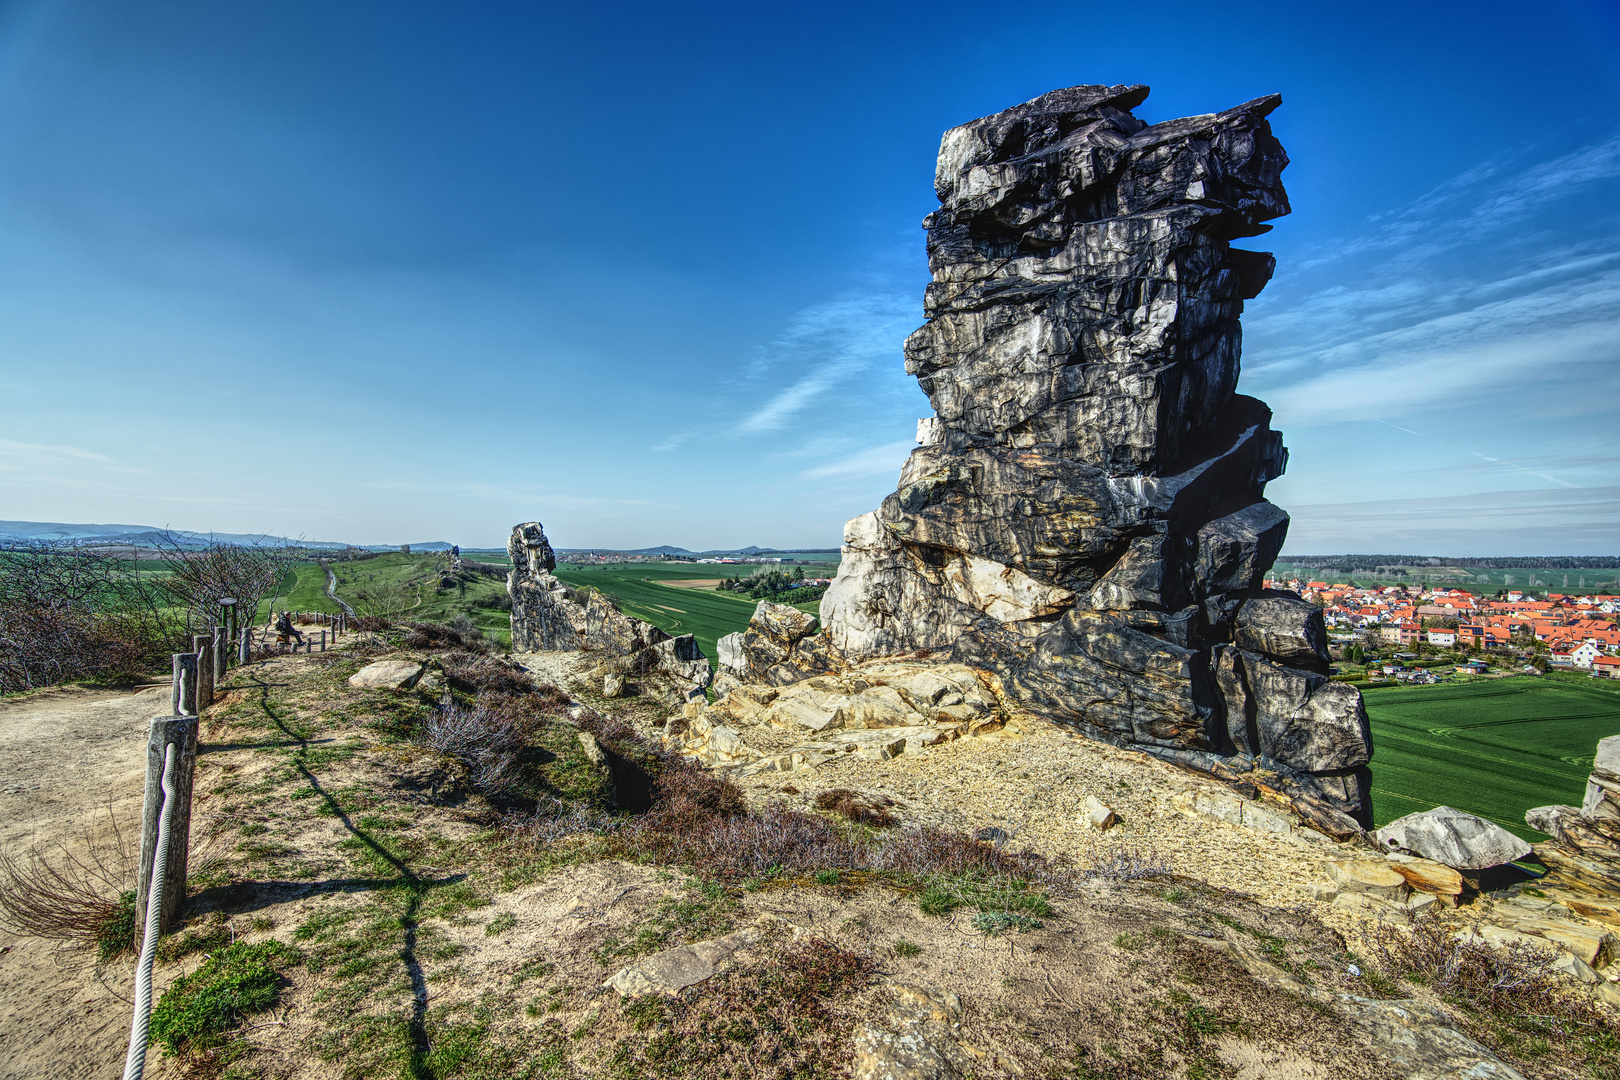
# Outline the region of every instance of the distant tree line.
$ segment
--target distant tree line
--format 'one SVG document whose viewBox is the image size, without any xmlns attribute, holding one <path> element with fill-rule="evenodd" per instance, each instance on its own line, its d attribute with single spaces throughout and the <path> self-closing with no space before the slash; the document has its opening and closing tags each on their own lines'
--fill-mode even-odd
<svg viewBox="0 0 1620 1080">
<path fill-rule="evenodd" d="M 1289 556 L 1278 561 L 1283 564 L 1300 568 L 1349 572 L 1378 570 L 1384 568 L 1449 566 L 1484 569 L 1541 569 L 1558 568 L 1581 569 L 1620 569 L 1620 556 L 1542 556 L 1520 557 L 1445 557 L 1373 554 L 1369 555 L 1323 555 Z"/>
<path fill-rule="evenodd" d="M 766 599 L 775 602 L 803 603 L 819 599 L 825 592 L 826 586 L 806 586 L 802 584 L 805 577 L 803 566 L 795 566 L 791 572 L 778 569 L 761 570 L 747 577 L 722 579 L 717 586 L 718 590 L 744 594 L 753 599 Z"/>
</svg>

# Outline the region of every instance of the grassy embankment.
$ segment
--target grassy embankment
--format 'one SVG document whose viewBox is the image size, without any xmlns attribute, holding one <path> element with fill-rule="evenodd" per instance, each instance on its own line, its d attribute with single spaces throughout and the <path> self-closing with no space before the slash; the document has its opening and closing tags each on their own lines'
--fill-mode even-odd
<svg viewBox="0 0 1620 1080">
<path fill-rule="evenodd" d="M 1525 826 L 1523 812 L 1535 806 L 1558 803 L 1580 805 L 1598 739 L 1620 733 L 1620 688 L 1565 676 L 1517 678 L 1430 686 L 1374 688 L 1364 694 L 1376 748 L 1373 761 L 1374 813 L 1378 824 L 1443 804 L 1483 816 L 1529 840 L 1545 839 Z"/>
<path fill-rule="evenodd" d="M 685 564 L 629 563 L 601 565 L 559 564 L 555 575 L 571 585 L 593 587 L 614 598 L 626 614 L 650 622 L 673 635 L 691 633 L 712 663 L 717 655 L 717 639 L 728 634 L 745 629 L 758 602 L 743 595 L 707 588 L 684 588 L 669 582 L 684 580 L 710 580 L 725 576 L 746 576 L 758 567 Z M 794 606 L 816 615 L 820 601 Z M 818 568 L 807 568 L 808 574 Z"/>
<path fill-rule="evenodd" d="M 408 609 L 399 617 L 412 620 L 446 622 L 462 614 L 496 640 L 507 644 L 510 639 L 509 613 L 488 605 L 505 595 L 504 578 L 477 575 L 443 592 L 437 589 L 440 568 L 447 566 L 443 555 L 434 553 L 408 554 L 394 552 L 369 559 L 331 563 L 338 580 L 338 594 L 363 615 L 368 609 L 360 595 L 368 590 L 402 590 Z M 311 562 L 296 565 L 280 596 L 273 601 L 276 609 L 337 613 L 341 608 L 326 595 L 326 573 L 318 564 Z M 261 609 L 261 621 L 269 609 L 269 601 Z"/>
</svg>

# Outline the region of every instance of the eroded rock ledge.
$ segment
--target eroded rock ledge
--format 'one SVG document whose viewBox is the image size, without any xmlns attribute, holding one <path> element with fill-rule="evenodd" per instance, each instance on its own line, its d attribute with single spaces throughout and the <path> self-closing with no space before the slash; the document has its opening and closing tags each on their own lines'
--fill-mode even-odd
<svg viewBox="0 0 1620 1080">
<path fill-rule="evenodd" d="M 1263 497 L 1288 457 L 1263 402 L 1237 394 L 1243 301 L 1260 292 L 1275 266 L 1271 255 L 1230 246 L 1290 210 L 1280 177 L 1288 159 L 1265 119 L 1281 100 L 1270 95 L 1225 111 L 1148 126 L 1131 113 L 1148 95 L 1144 86 L 1083 86 L 1060 90 L 945 133 L 935 181 L 941 207 L 925 220 L 933 281 L 924 298 L 928 322 L 906 342 L 906 364 L 934 405 L 892 496 L 846 526 L 842 565 L 820 608 L 825 634 L 778 632 L 765 617 L 720 647 L 729 678 L 779 688 L 883 658 L 961 665 L 991 675 L 1018 706 L 1103 739 L 1238 781 L 1256 771 L 1278 778 L 1311 817 L 1341 835 L 1369 826 L 1370 733 L 1359 692 L 1328 680 L 1325 632 L 1317 609 L 1293 595 L 1262 590 L 1263 577 L 1282 545 L 1289 517 Z"/>
</svg>

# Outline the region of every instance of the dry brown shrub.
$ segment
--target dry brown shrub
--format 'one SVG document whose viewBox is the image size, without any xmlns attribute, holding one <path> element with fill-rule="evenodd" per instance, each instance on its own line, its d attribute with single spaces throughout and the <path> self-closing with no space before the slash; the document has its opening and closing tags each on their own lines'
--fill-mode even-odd
<svg viewBox="0 0 1620 1080">
<path fill-rule="evenodd" d="M 884 796 L 868 796 L 850 789 L 837 788 L 824 791 L 816 795 L 814 802 L 816 809 L 836 814 L 852 822 L 876 828 L 888 828 L 897 825 L 900 821 L 888 809 L 895 801 Z"/>
</svg>

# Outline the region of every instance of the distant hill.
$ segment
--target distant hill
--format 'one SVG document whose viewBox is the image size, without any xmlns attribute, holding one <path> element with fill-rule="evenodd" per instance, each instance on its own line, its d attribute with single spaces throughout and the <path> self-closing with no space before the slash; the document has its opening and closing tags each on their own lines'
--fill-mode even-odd
<svg viewBox="0 0 1620 1080">
<path fill-rule="evenodd" d="M 339 542 L 313 541 L 258 534 L 204 533 L 145 525 L 68 523 L 21 521 L 0 521 L 0 543 L 23 541 L 60 541 L 151 546 L 171 536 L 184 544 L 202 545 L 214 541 L 239 544 L 265 543 L 272 544 L 290 544 L 312 548 L 343 548 L 350 545 Z"/>
</svg>

